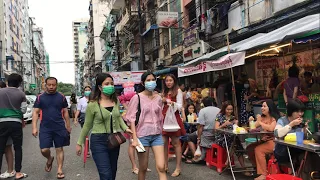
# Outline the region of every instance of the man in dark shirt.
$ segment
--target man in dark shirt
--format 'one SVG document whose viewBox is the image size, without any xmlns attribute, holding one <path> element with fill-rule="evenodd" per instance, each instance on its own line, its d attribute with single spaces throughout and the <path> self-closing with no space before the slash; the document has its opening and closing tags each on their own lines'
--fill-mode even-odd
<svg viewBox="0 0 320 180">
<path fill-rule="evenodd" d="M 57 89 L 57 79 L 53 77 L 50 77 L 45 80 L 46 86 L 46 92 L 38 96 L 35 102 L 34 107 L 32 122 L 32 132 L 33 136 L 37 137 L 38 133 L 37 125 L 38 117 L 41 110 L 40 121 L 41 121 L 40 126 L 39 139 L 41 152 L 44 157 L 48 159 L 45 167 L 45 171 L 50 172 L 52 168 L 52 165 L 54 158 L 51 154 L 50 148 L 54 146 L 56 150 L 56 154 L 58 163 L 57 178 L 60 179 L 64 178 L 65 176 L 62 170 L 64 158 L 64 154 L 63 147 L 70 144 L 70 135 L 71 130 L 70 125 L 70 121 L 67 107 L 68 107 L 67 101 L 64 95 L 56 91 Z"/>
</svg>

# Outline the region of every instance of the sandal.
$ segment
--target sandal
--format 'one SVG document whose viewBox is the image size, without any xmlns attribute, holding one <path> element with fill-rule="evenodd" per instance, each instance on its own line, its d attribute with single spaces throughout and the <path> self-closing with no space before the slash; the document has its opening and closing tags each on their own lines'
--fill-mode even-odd
<svg viewBox="0 0 320 180">
<path fill-rule="evenodd" d="M 139 172 L 139 169 L 137 168 L 133 169 L 132 168 L 132 173 L 136 174 L 137 176 Z"/>
<path fill-rule="evenodd" d="M 193 159 L 185 161 L 186 164 L 201 164 L 201 160 L 196 160 Z"/>
<path fill-rule="evenodd" d="M 181 170 L 180 169 L 176 169 L 172 175 L 170 176 L 175 177 L 176 177 L 180 176 L 181 172 Z"/>
<path fill-rule="evenodd" d="M 0 179 L 5 179 L 13 177 L 17 174 L 15 173 L 17 172 L 13 171 L 10 173 L 9 174 L 7 170 L 6 172 L 0 175 Z"/>
<path fill-rule="evenodd" d="M 182 161 L 186 161 L 188 158 L 185 154 L 182 154 Z"/>
<path fill-rule="evenodd" d="M 28 175 L 24 173 L 20 173 L 22 174 L 22 176 L 17 178 L 16 176 L 15 178 L 16 180 L 23 179 L 28 177 Z"/>
<path fill-rule="evenodd" d="M 57 173 L 57 179 L 64 179 L 65 177 L 64 173 Z"/>
<path fill-rule="evenodd" d="M 46 172 L 50 172 L 52 168 L 52 165 L 54 160 L 54 156 L 52 156 L 51 159 L 51 161 L 47 161 L 45 169 Z M 49 164 L 49 162 L 50 162 L 50 163 Z"/>
<path fill-rule="evenodd" d="M 254 175 L 253 174 L 249 172 L 243 172 L 243 175 L 248 176 L 246 177 L 250 177 Z M 265 178 L 263 179 L 257 179 L 260 180 L 265 180 Z M 261 176 L 262 176 L 262 175 L 261 174 Z M 259 177 L 260 177 L 260 176 L 259 175 Z M 265 177 L 265 176 L 264 175 L 264 177 Z"/>
</svg>

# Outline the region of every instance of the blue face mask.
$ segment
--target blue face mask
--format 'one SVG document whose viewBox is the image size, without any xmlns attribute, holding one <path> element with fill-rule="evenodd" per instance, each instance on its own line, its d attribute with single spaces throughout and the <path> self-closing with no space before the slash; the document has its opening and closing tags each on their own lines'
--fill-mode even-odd
<svg viewBox="0 0 320 180">
<path fill-rule="evenodd" d="M 84 96 L 88 97 L 89 95 L 90 97 L 91 91 L 85 91 L 84 94 Z"/>
<path fill-rule="evenodd" d="M 154 91 L 154 90 L 156 87 L 157 86 L 156 81 L 147 81 L 149 82 L 145 82 L 145 86 L 146 90 L 150 91 Z"/>
</svg>

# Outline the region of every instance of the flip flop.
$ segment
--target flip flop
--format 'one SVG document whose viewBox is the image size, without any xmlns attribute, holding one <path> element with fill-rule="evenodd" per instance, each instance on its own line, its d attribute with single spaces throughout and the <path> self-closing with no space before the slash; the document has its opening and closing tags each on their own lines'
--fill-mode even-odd
<svg viewBox="0 0 320 180">
<path fill-rule="evenodd" d="M 47 162 L 45 168 L 46 173 L 47 172 L 51 172 L 52 167 L 54 159 L 54 156 L 51 157 L 52 159 L 50 163 Z"/>
<path fill-rule="evenodd" d="M 15 180 L 23 179 L 28 177 L 28 175 L 24 173 L 21 174 L 24 175 L 18 178 L 15 178 Z"/>
<path fill-rule="evenodd" d="M 64 173 L 57 173 L 57 179 L 64 179 L 65 177 Z"/>
</svg>

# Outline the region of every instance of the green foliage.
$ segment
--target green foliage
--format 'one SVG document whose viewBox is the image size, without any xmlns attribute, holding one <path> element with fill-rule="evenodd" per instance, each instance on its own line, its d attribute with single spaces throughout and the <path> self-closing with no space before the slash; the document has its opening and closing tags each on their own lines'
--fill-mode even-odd
<svg viewBox="0 0 320 180">
<path fill-rule="evenodd" d="M 58 84 L 57 91 L 62 93 L 66 96 L 71 96 L 72 93 L 74 89 L 74 86 L 72 84 L 59 82 Z"/>
</svg>

